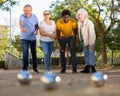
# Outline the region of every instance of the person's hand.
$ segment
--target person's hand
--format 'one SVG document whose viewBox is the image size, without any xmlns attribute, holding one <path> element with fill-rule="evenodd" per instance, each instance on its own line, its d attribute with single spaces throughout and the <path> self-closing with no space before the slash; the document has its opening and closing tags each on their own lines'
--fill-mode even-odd
<svg viewBox="0 0 120 96">
<path fill-rule="evenodd" d="M 62 52 L 64 52 L 64 51 L 61 46 L 59 46 L 59 50 Z"/>
<path fill-rule="evenodd" d="M 35 30 L 34 35 L 37 35 L 39 33 L 36 31 Z"/>
<path fill-rule="evenodd" d="M 55 37 L 56 39 L 56 35 L 54 33 L 49 36 L 54 39 Z"/>
<path fill-rule="evenodd" d="M 23 30 L 21 31 L 26 33 L 27 32 L 27 28 L 23 27 L 22 29 Z"/>
<path fill-rule="evenodd" d="M 89 45 L 89 49 L 95 50 L 94 49 L 94 45 Z"/>
</svg>

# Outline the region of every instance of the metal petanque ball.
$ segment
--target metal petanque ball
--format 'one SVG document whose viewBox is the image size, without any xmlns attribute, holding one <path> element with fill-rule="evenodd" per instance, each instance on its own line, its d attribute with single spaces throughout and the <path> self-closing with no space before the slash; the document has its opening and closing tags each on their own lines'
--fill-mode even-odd
<svg viewBox="0 0 120 96">
<path fill-rule="evenodd" d="M 101 72 L 96 72 L 92 74 L 91 79 L 97 87 L 102 87 L 107 79 L 109 77 L 107 75 Z"/>
<path fill-rule="evenodd" d="M 41 82 L 44 84 L 45 89 L 49 90 L 56 89 L 57 89 L 59 84 L 61 81 L 60 75 L 59 77 L 56 73 L 49 71 L 47 72 L 45 72 L 43 76 L 40 77 Z"/>
<path fill-rule="evenodd" d="M 21 72 L 17 74 L 17 78 L 20 84 L 25 85 L 27 85 L 31 82 L 32 76 L 28 70 L 25 70 L 21 71 Z"/>
</svg>

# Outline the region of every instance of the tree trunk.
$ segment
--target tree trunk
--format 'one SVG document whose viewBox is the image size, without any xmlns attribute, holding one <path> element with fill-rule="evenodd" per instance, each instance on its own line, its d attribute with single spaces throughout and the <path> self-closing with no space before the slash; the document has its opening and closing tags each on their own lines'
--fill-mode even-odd
<svg viewBox="0 0 120 96">
<path fill-rule="evenodd" d="M 101 43 L 102 53 L 102 64 L 104 68 L 107 63 L 107 56 L 105 43 L 105 34 L 102 33 L 101 36 L 101 41 L 102 45 Z"/>
<path fill-rule="evenodd" d="M 112 48 L 112 66 L 113 64 L 114 59 L 113 61 L 114 58 L 114 50 Z"/>
</svg>

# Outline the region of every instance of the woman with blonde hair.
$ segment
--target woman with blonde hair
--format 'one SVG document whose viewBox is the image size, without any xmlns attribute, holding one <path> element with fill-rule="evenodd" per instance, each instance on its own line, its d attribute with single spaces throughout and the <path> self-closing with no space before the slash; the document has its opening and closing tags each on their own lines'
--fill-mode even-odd
<svg viewBox="0 0 120 96">
<path fill-rule="evenodd" d="M 96 64 L 96 60 L 95 53 L 94 48 L 95 50 L 95 44 L 96 36 L 93 22 L 92 21 L 88 19 L 88 12 L 83 8 L 79 9 L 77 12 L 76 17 L 78 20 L 78 27 L 79 37 L 82 44 L 84 55 L 85 62 L 85 66 L 83 71 L 80 72 L 83 73 L 92 73 L 96 72 L 95 66 Z"/>
<path fill-rule="evenodd" d="M 51 55 L 53 50 L 54 44 L 54 40 L 56 36 L 56 26 L 54 21 L 52 20 L 51 19 L 51 14 L 49 10 L 45 10 L 43 13 L 44 21 L 43 19 L 40 23 L 39 33 L 40 31 L 40 41 L 42 48 L 42 49 L 44 53 L 44 61 L 45 69 L 46 71 L 50 71 L 51 61 Z"/>
</svg>

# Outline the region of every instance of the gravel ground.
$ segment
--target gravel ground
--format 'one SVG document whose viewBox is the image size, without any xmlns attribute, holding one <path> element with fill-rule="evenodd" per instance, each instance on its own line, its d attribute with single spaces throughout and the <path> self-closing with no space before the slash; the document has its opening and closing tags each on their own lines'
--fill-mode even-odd
<svg viewBox="0 0 120 96">
<path fill-rule="evenodd" d="M 61 83 L 59 84 L 58 88 L 57 88 L 53 90 L 45 90 L 44 85 L 41 83 L 40 78 L 43 75 L 44 71 L 43 69 L 39 69 L 40 73 L 39 74 L 35 73 L 30 69 L 31 74 L 33 75 L 33 79 L 32 79 L 30 84 L 28 85 L 20 85 L 16 77 L 17 74 L 21 71 L 20 69 L 14 70 L 6 70 L 0 69 L 0 96 L 120 96 L 120 69 L 111 69 L 97 70 L 102 72 L 108 75 L 108 79 L 103 87 L 96 87 L 93 82 L 92 82 L 90 78 L 92 74 L 84 74 L 80 73 L 72 74 L 70 68 L 69 71 L 68 69 L 66 74 L 59 74 L 59 69 L 52 69 L 52 71 L 58 74 L 62 79 Z"/>
</svg>

